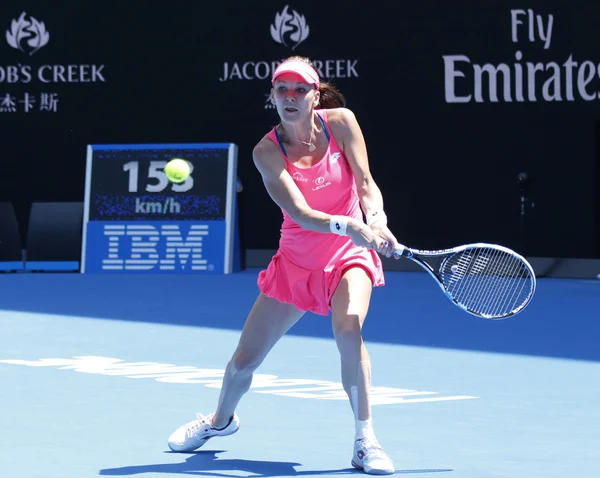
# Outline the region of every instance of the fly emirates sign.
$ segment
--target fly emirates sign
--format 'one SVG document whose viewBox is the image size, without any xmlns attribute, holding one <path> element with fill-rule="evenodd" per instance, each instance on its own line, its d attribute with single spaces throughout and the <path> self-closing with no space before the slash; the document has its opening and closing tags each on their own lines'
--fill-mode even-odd
<svg viewBox="0 0 600 478">
<path fill-rule="evenodd" d="M 446 103 L 550 102 L 597 101 L 600 97 L 600 65 L 591 61 L 579 59 L 572 52 L 568 57 L 543 63 L 533 58 L 527 58 L 519 48 L 522 44 L 527 43 L 539 46 L 542 51 L 551 51 L 556 20 L 553 14 L 539 14 L 530 9 L 512 9 L 510 13 L 511 41 L 518 46 L 512 58 L 507 58 L 505 62 L 494 65 L 489 63 L 480 64 L 465 54 L 443 55 Z"/>
</svg>

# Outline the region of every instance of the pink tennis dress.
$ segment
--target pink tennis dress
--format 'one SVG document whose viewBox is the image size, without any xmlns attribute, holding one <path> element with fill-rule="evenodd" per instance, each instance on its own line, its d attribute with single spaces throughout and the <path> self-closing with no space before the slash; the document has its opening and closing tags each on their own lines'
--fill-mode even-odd
<svg viewBox="0 0 600 478">
<path fill-rule="evenodd" d="M 355 246 L 348 236 L 341 236 L 331 233 L 320 233 L 302 228 L 283 211 L 283 219 L 279 248 L 267 268 L 259 273 L 258 286 L 262 293 L 281 302 L 293 304 L 302 311 L 311 311 L 320 315 L 329 315 L 331 298 L 337 287 L 344 272 L 351 267 L 360 266 L 368 273 L 374 286 L 381 286 L 385 284 L 381 260 L 376 252 Z M 284 147 L 274 127 L 267 135 L 279 148 L 284 156 L 287 168 L 311 208 L 333 215 L 344 215 L 363 220 L 354 175 L 342 151 L 329 129 L 326 110 L 319 110 L 317 115 L 329 140 L 329 146 L 324 156 L 320 161 L 308 168 L 299 168 L 288 160 Z"/>
</svg>

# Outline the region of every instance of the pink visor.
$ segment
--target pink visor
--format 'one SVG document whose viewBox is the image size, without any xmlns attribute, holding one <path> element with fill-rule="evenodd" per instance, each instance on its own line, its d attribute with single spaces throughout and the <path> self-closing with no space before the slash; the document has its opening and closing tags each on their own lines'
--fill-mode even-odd
<svg viewBox="0 0 600 478">
<path fill-rule="evenodd" d="M 319 76 L 315 69 L 308 64 L 302 61 L 290 60 L 279 65 L 273 74 L 272 79 L 272 85 L 277 77 L 285 73 L 293 73 L 301 77 L 304 82 L 308 84 L 314 84 L 317 90 L 318 88 L 319 90 L 320 82 Z"/>
</svg>

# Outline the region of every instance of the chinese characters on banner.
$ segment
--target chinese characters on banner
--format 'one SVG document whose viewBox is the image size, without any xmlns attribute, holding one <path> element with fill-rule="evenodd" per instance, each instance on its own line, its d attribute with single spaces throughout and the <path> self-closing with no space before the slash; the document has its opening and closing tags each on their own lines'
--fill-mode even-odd
<svg viewBox="0 0 600 478">
<path fill-rule="evenodd" d="M 105 83 L 105 64 L 68 64 L 44 61 L 44 63 L 32 65 L 16 57 L 8 63 L 0 65 L 0 114 L 21 113 L 34 114 L 38 112 L 58 113 L 59 104 L 59 94 L 55 92 L 48 92 L 45 88 L 54 89 L 50 84 Z M 6 21 L 6 28 L 4 36 L 9 47 L 30 57 L 49 45 L 51 38 L 54 34 L 47 30 L 45 22 L 22 11 L 19 17 L 11 19 L 10 24 L 7 18 L 0 18 L 0 24 Z M 37 87 L 39 83 L 43 84 L 40 92 Z M 8 85 L 5 90 L 3 85 Z M 12 90 L 17 87 L 22 89 Z"/>
<path fill-rule="evenodd" d="M 23 112 L 28 113 L 33 111 L 56 112 L 58 111 L 58 103 L 59 101 L 57 93 L 43 93 L 39 94 L 39 97 L 25 92 L 21 97 L 17 97 L 10 94 L 0 92 L 0 113 L 10 113 Z"/>
</svg>

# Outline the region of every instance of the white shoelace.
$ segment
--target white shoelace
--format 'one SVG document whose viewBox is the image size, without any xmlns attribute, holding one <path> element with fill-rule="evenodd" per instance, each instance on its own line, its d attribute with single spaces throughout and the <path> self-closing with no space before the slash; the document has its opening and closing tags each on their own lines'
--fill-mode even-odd
<svg viewBox="0 0 600 478">
<path fill-rule="evenodd" d="M 199 413 L 197 415 L 197 420 L 193 421 L 186 429 L 186 435 L 190 438 L 195 437 L 197 433 L 203 426 L 208 424 L 207 421 L 207 417 Z"/>
<path fill-rule="evenodd" d="M 365 454 L 365 458 L 377 458 L 389 460 L 389 459 L 378 442 L 377 440 L 369 439 L 363 439 L 361 447 Z"/>
</svg>

